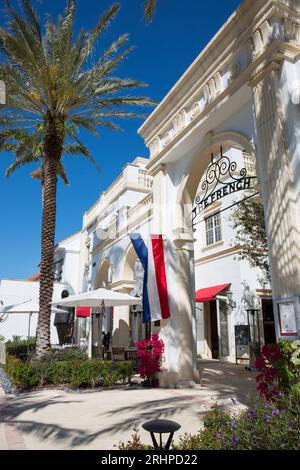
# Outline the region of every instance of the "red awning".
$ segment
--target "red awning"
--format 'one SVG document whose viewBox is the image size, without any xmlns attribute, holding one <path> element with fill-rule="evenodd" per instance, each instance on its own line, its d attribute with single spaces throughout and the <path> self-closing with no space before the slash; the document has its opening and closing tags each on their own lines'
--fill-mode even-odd
<svg viewBox="0 0 300 470">
<path fill-rule="evenodd" d="M 231 283 L 226 283 L 228 284 L 219 285 L 206 288 L 200 289 L 195 293 L 195 302 L 201 303 L 204 302 L 210 301 L 214 299 L 216 295 L 225 290 L 229 289 L 231 285 Z"/>
<path fill-rule="evenodd" d="M 76 316 L 79 317 L 89 317 L 90 315 L 91 308 L 89 307 L 77 307 L 76 310 Z"/>
</svg>

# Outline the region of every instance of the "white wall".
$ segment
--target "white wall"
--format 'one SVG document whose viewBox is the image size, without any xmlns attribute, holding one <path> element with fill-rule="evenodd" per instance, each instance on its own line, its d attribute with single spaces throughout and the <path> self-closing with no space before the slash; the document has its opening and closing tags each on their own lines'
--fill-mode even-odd
<svg viewBox="0 0 300 470">
<path fill-rule="evenodd" d="M 54 262 L 58 261 L 63 258 L 63 265 L 61 283 L 63 283 L 70 293 L 77 293 L 79 290 L 79 272 L 80 260 L 81 238 L 81 231 L 65 239 L 58 243 L 55 249 Z"/>
<path fill-rule="evenodd" d="M 2 301 L 4 305 L 13 305 L 31 300 L 38 302 L 39 294 L 39 282 L 28 281 L 24 280 L 2 279 L 0 281 L 0 301 Z M 27 337 L 28 333 L 29 318 L 29 314 L 21 314 L 9 314 L 7 320 L 4 322 L 0 323 L 0 335 L 4 336 L 7 339 L 11 339 L 14 335 Z M 54 319 L 54 314 L 51 315 L 51 344 L 58 344 L 58 340 L 56 328 L 53 323 Z M 38 315 L 36 313 L 31 316 L 31 322 L 30 335 L 35 337 L 37 324 Z M 54 287 L 54 299 L 61 297 L 61 292 L 65 289 L 65 285 L 56 283 Z"/>
</svg>

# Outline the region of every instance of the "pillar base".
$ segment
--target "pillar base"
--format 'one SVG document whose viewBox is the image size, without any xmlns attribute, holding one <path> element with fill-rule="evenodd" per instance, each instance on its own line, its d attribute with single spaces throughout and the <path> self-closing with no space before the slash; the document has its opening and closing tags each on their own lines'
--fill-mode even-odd
<svg viewBox="0 0 300 470">
<path fill-rule="evenodd" d="M 159 382 L 159 388 L 174 388 L 181 389 L 190 388 L 194 388 L 196 384 L 200 384 L 200 376 L 199 371 L 194 372 L 194 377 L 190 378 L 181 378 L 178 372 L 160 371 L 157 375 Z"/>
</svg>

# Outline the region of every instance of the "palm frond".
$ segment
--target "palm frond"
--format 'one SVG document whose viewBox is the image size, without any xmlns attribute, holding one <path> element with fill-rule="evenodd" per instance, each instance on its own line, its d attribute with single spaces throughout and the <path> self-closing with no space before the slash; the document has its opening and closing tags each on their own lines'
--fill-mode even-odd
<svg viewBox="0 0 300 470">
<path fill-rule="evenodd" d="M 95 28 L 91 33 L 87 35 L 86 40 L 84 46 L 82 50 L 82 66 L 90 55 L 94 47 L 97 40 L 102 33 L 108 28 L 112 21 L 118 13 L 120 9 L 120 3 L 115 3 L 109 7 L 100 18 Z"/>
<path fill-rule="evenodd" d="M 62 179 L 66 186 L 69 186 L 70 184 L 70 182 L 66 174 L 64 166 L 60 161 L 57 168 L 57 175 Z"/>
<path fill-rule="evenodd" d="M 115 131 L 121 129 L 115 121 L 119 119 L 145 117 L 145 113 L 139 113 L 128 108 L 155 105 L 154 101 L 144 96 L 127 95 L 128 90 L 144 87 L 146 83 L 136 80 L 115 76 L 117 69 L 130 54 L 134 48 L 128 45 L 129 34 L 122 34 L 103 49 L 103 53 L 96 57 L 96 44 L 121 9 L 119 3 L 115 3 L 102 14 L 91 32 L 82 30 L 74 37 L 74 25 L 76 10 L 76 0 L 67 0 L 63 14 L 56 21 L 49 17 L 43 25 L 30 0 L 19 0 L 19 8 L 14 8 L 9 0 L 2 0 L 5 5 L 6 24 L 2 23 L 0 30 L 0 42 L 3 59 L 0 65 L 0 76 L 5 78 L 7 90 L 7 106 L 0 111 L 0 150 L 15 152 L 16 160 L 7 170 L 8 175 L 18 168 L 28 163 L 37 162 L 41 163 L 45 157 L 44 152 L 44 141 L 48 122 L 58 117 L 64 128 L 62 135 L 65 136 L 59 162 L 64 155 L 82 155 L 99 168 L 98 164 L 77 136 L 81 128 L 98 136 L 102 128 L 107 128 Z M 57 175 L 67 181 L 65 170 L 58 166 Z"/>
<path fill-rule="evenodd" d="M 155 13 L 157 4 L 157 0 L 147 0 L 145 3 L 144 12 L 146 19 L 149 22 L 151 22 Z"/>
<path fill-rule="evenodd" d="M 8 177 L 17 169 L 24 166 L 25 165 L 38 161 L 38 159 L 33 157 L 32 154 L 27 154 L 20 158 L 19 158 L 9 166 L 5 172 L 5 176 Z"/>
</svg>

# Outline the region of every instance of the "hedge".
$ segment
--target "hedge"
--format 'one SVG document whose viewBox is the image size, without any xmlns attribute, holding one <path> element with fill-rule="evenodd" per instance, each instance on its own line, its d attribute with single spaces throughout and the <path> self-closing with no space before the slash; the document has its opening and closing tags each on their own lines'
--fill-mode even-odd
<svg viewBox="0 0 300 470">
<path fill-rule="evenodd" d="M 84 388 L 107 387 L 115 385 L 120 383 L 124 384 L 131 377 L 133 372 L 132 363 L 127 361 L 114 362 L 110 361 L 88 360 L 49 361 L 35 362 L 23 362 L 19 359 L 8 355 L 5 368 L 14 385 L 21 388 L 30 388 L 49 385 L 66 385 L 72 388 Z"/>
<path fill-rule="evenodd" d="M 31 353 L 35 350 L 36 342 L 36 341 L 35 337 L 25 338 L 20 337 L 22 336 L 13 336 L 13 338 L 12 339 L 7 341 L 5 347 L 6 345 L 6 353 L 13 356 L 20 357 L 27 354 L 28 352 Z"/>
</svg>

